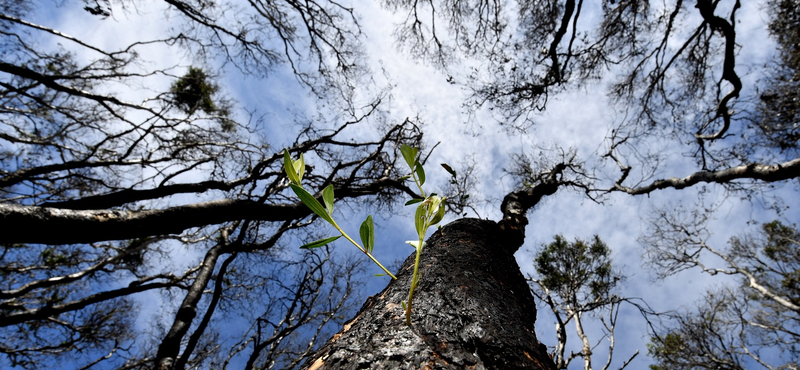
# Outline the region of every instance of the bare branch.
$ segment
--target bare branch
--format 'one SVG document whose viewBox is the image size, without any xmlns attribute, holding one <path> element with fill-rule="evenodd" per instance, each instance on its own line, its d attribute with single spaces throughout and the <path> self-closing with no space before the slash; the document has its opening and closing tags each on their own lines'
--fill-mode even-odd
<svg viewBox="0 0 800 370">
<path fill-rule="evenodd" d="M 670 178 L 661 180 L 657 180 L 648 185 L 636 188 L 624 187 L 619 180 L 611 191 L 621 191 L 633 195 L 647 194 L 656 190 L 670 188 L 677 189 L 681 189 L 695 185 L 699 183 L 727 183 L 742 179 L 750 179 L 759 180 L 767 182 L 775 182 L 800 177 L 800 157 L 793 160 L 779 164 L 771 165 L 755 164 L 738 166 L 716 171 L 700 171 L 683 178 Z M 625 171 L 623 176 L 627 174 Z"/>
</svg>

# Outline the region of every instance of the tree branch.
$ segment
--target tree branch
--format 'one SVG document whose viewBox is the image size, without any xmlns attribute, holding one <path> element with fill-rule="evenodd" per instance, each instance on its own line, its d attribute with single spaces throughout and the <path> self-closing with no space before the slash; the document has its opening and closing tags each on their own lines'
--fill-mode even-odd
<svg viewBox="0 0 800 370">
<path fill-rule="evenodd" d="M 567 164 L 559 162 L 541 182 L 535 186 L 525 189 L 510 193 L 504 197 L 501 207 L 503 218 L 500 222 L 502 230 L 513 237 L 518 248 L 524 241 L 524 229 L 528 222 L 526 215 L 527 211 L 534 206 L 545 196 L 554 194 L 561 184 L 560 177 L 561 173 L 567 168 Z"/>
<path fill-rule="evenodd" d="M 735 70 L 735 49 L 736 45 L 735 40 L 735 29 L 733 25 L 723 18 L 713 15 L 717 3 L 710 0 L 698 0 L 696 6 L 703 18 L 705 22 L 709 23 L 713 30 L 721 30 L 725 39 L 725 49 L 723 67 L 722 79 L 726 80 L 733 85 L 733 89 L 724 96 L 717 105 L 716 116 L 710 121 L 706 125 L 715 119 L 721 117 L 723 118 L 723 127 L 716 133 L 709 135 L 702 135 L 702 129 L 694 135 L 699 140 L 713 140 L 722 138 L 730 127 L 731 119 L 731 113 L 728 109 L 728 102 L 732 99 L 738 97 L 742 87 L 742 83 Z M 737 0 L 732 11 L 733 15 L 740 6 L 741 3 Z"/>
<path fill-rule="evenodd" d="M 633 195 L 638 195 L 647 194 L 654 191 L 668 188 L 681 189 L 695 185 L 699 183 L 727 183 L 739 179 L 754 179 L 769 182 L 775 182 L 800 177 L 800 157 L 793 160 L 779 164 L 772 165 L 756 164 L 743 165 L 716 171 L 699 171 L 683 178 L 672 178 L 657 180 L 646 186 L 634 188 L 623 186 L 618 182 L 611 191 L 621 191 Z"/>
<path fill-rule="evenodd" d="M 7 230 L 48 230 L 45 232 L 0 233 L 0 243 L 33 243 L 54 244 L 87 243 L 110 240 L 121 240 L 139 238 L 149 236 L 180 233 L 185 229 L 245 219 L 260 221 L 283 221 L 303 218 L 311 214 L 310 210 L 301 203 L 285 204 L 264 204 L 248 200 L 223 199 L 154 210 L 133 211 L 117 210 L 71 210 L 46 207 L 9 204 L 0 204 L 0 221 Z M 403 190 L 407 188 L 402 182 L 392 178 L 384 177 L 368 184 L 335 189 L 337 196 L 343 199 L 376 194 L 391 188 Z"/>
<path fill-rule="evenodd" d="M 64 304 L 44 306 L 39 308 L 29 309 L 21 312 L 0 316 L 0 327 L 14 325 L 33 320 L 42 320 L 52 316 L 57 316 L 66 312 L 76 311 L 96 303 L 130 295 L 148 290 L 168 288 L 179 286 L 180 282 L 186 277 L 176 277 L 172 276 L 170 281 L 157 282 L 145 284 L 136 284 L 136 282 L 131 283 L 128 287 L 112 290 L 100 292 L 84 298 Z M 187 274 L 193 271 L 192 268 Z"/>
</svg>

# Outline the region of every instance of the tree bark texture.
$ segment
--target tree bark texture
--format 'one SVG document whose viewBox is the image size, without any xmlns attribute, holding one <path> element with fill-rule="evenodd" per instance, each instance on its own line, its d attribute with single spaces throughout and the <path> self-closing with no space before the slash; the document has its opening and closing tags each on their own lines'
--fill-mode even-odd
<svg viewBox="0 0 800 370">
<path fill-rule="evenodd" d="M 350 321 L 303 366 L 305 370 L 341 369 L 556 369 L 543 344 L 538 342 L 534 330 L 536 307 L 528 286 L 513 256 L 519 245 L 519 236 L 508 236 L 496 222 L 476 219 L 461 219 L 442 228 L 431 237 L 423 251 L 420 268 L 421 280 L 415 292 L 411 326 L 406 325 L 402 302 L 407 300 L 414 264 L 413 254 L 404 262 L 396 278 L 379 294 L 369 298 L 355 317 Z"/>
</svg>

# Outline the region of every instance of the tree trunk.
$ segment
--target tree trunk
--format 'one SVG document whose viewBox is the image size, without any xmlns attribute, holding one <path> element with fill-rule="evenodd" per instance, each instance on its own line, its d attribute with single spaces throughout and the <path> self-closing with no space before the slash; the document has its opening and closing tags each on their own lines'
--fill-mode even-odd
<svg viewBox="0 0 800 370">
<path fill-rule="evenodd" d="M 303 366 L 306 370 L 336 369 L 556 369 L 543 344 L 538 342 L 534 330 L 536 307 L 528 286 L 513 257 L 521 239 L 518 230 L 509 231 L 493 221 L 474 219 L 461 219 L 442 228 L 430 238 L 421 258 L 421 280 L 415 292 L 411 327 L 407 326 L 401 302 L 407 300 L 414 264 L 413 254 L 404 263 L 396 277 L 380 294 L 369 298 L 355 317 L 350 321 Z"/>
</svg>

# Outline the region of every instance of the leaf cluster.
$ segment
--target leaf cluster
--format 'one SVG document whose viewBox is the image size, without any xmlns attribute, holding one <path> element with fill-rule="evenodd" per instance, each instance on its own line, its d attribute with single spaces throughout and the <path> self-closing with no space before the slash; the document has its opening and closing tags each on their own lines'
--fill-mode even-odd
<svg viewBox="0 0 800 370">
<path fill-rule="evenodd" d="M 397 278 L 373 257 L 375 235 L 373 219 L 370 214 L 359 227 L 359 235 L 361 239 L 361 245 L 355 241 L 339 227 L 333 217 L 334 203 L 334 188 L 332 184 L 327 185 L 322 191 L 322 202 L 302 187 L 301 183 L 306 170 L 305 161 L 302 152 L 297 160 L 293 160 L 288 150 L 284 150 L 284 169 L 289 180 L 289 186 L 301 201 L 305 205 L 317 216 L 336 228 L 340 235 L 320 239 L 304 244 L 299 248 L 310 249 L 322 247 L 344 237 L 364 253 L 390 277 Z M 418 239 L 406 242 L 416 249 L 416 260 L 407 303 L 402 301 L 406 314 L 406 323 L 410 325 L 410 317 L 414 291 L 419 281 L 419 265 L 421 253 L 425 246 L 424 239 L 429 228 L 440 223 L 444 217 L 446 210 L 445 199 L 433 193 L 427 196 L 422 187 L 425 183 L 426 177 L 425 171 L 420 161 L 419 149 L 402 143 L 400 150 L 402 156 L 411 171 L 409 175 L 403 177 L 402 181 L 412 178 L 421 195 L 408 201 L 406 205 L 418 204 L 414 217 L 414 224 Z M 456 171 L 446 164 L 441 165 L 455 179 Z"/>
<path fill-rule="evenodd" d="M 780 271 L 779 286 L 774 287 L 796 304 L 800 306 L 800 232 L 793 227 L 787 226 L 776 220 L 762 226 L 764 234 L 766 237 L 766 242 L 763 246 L 763 253 L 772 263 L 775 268 Z"/>
<path fill-rule="evenodd" d="M 407 241 L 406 243 L 414 247 L 416 251 L 415 262 L 411 285 L 409 291 L 409 297 L 407 302 L 403 302 L 403 306 L 406 312 L 406 324 L 411 326 L 411 314 L 413 302 L 414 292 L 419 282 L 420 276 L 419 267 L 421 254 L 425 246 L 424 239 L 430 226 L 436 225 L 442 220 L 446 212 L 444 203 L 446 199 L 438 196 L 434 193 L 427 195 L 422 187 L 425 182 L 425 172 L 423 166 L 420 161 L 418 149 L 404 144 L 400 147 L 402 155 L 412 173 L 408 176 L 413 179 L 422 197 L 413 199 L 407 202 L 406 205 L 418 204 L 414 217 L 415 228 L 418 238 L 417 240 Z M 450 173 L 454 179 L 457 173 L 447 164 L 442 164 L 442 167 Z"/>
<path fill-rule="evenodd" d="M 554 241 L 544 247 L 537 255 L 535 259 L 536 270 L 543 285 L 556 293 L 565 300 L 595 301 L 604 300 L 610 293 L 621 278 L 612 268 L 609 248 L 597 235 L 589 242 L 577 239 L 573 242 L 569 242 L 561 235 L 556 235 Z"/>
<path fill-rule="evenodd" d="M 759 95 L 757 116 L 754 121 L 756 126 L 759 130 L 759 134 L 756 138 L 759 144 L 779 149 L 781 153 L 797 154 L 800 149 L 800 126 L 797 122 L 800 118 L 800 65 L 800 21 L 800 10 L 796 1 L 792 0 L 770 0 L 766 5 L 772 19 L 769 25 L 769 31 L 778 44 L 778 59 L 767 72 L 768 76 L 763 90 Z"/>
<path fill-rule="evenodd" d="M 183 111 L 188 114 L 192 114 L 198 109 L 208 114 L 214 113 L 217 109 L 212 98 L 218 91 L 219 87 L 210 81 L 206 73 L 200 68 L 191 66 L 186 74 L 171 84 L 170 91 L 174 97 L 174 103 Z"/>
<path fill-rule="evenodd" d="M 657 363 L 651 369 L 686 369 L 707 368 L 744 369 L 749 360 L 756 361 L 766 368 L 790 368 L 797 367 L 800 343 L 797 333 L 800 328 L 800 285 L 798 279 L 800 271 L 800 232 L 793 226 L 788 226 L 776 220 L 762 225 L 761 232 L 758 236 L 748 235 L 731 239 L 729 251 L 718 251 L 703 243 L 703 249 L 715 254 L 727 263 L 726 269 L 701 265 L 701 261 L 690 261 L 712 274 L 723 273 L 740 277 L 740 285 L 709 290 L 694 309 L 672 314 L 668 323 L 654 331 L 648 351 Z"/>
<path fill-rule="evenodd" d="M 358 243 L 342 230 L 333 218 L 334 204 L 334 188 L 332 184 L 327 185 L 322 192 L 323 203 L 302 187 L 301 182 L 307 168 L 302 153 L 299 159 L 293 161 L 288 150 L 284 150 L 284 169 L 290 182 L 289 186 L 301 201 L 305 205 L 316 215 L 337 229 L 341 235 L 316 240 L 305 244 L 299 248 L 311 249 L 325 246 L 339 239 L 340 237 L 344 237 L 357 247 L 360 251 L 364 253 L 390 277 L 395 280 L 397 278 L 373 256 L 374 246 L 374 224 L 371 214 L 362 222 L 359 233 L 363 246 Z"/>
</svg>

